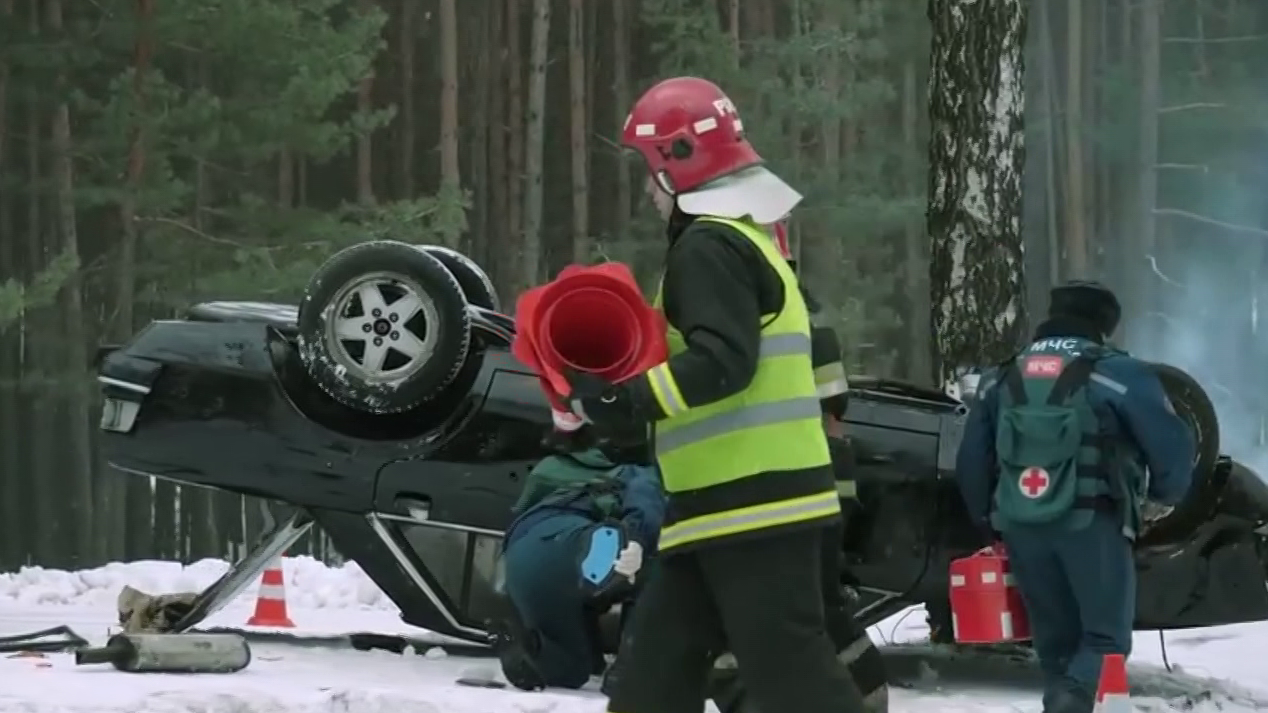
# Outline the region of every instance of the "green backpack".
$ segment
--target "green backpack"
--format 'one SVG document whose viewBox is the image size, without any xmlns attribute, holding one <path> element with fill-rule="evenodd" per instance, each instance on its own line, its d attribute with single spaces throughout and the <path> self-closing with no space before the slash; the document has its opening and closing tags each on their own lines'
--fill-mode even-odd
<svg viewBox="0 0 1268 713">
<path fill-rule="evenodd" d="M 614 463 L 597 449 L 577 453 L 553 455 L 544 459 L 533 468 L 519 500 L 513 507 L 513 512 L 520 514 L 539 504 L 566 507 L 574 505 L 580 501 L 588 501 L 593 515 L 600 521 L 620 514 L 623 485 L 619 477 L 622 466 Z"/>
<path fill-rule="evenodd" d="M 1087 397 L 1087 387 L 1096 363 L 1106 352 L 1094 349 L 1080 354 L 1044 352 L 1022 354 L 1002 366 L 995 443 L 998 473 L 994 494 L 993 524 L 1000 532 L 1015 524 L 1030 525 L 1053 523 L 1080 509 L 1097 495 L 1111 495 L 1105 468 L 1100 419 Z M 1088 524 L 1075 521 L 1068 524 L 1077 528 Z M 1085 518 L 1074 519 L 1091 521 L 1091 509 Z"/>
</svg>

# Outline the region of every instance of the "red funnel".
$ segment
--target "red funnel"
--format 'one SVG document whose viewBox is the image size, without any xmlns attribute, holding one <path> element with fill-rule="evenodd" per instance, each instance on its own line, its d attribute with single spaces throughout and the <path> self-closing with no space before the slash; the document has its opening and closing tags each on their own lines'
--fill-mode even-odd
<svg viewBox="0 0 1268 713">
<path fill-rule="evenodd" d="M 647 305 L 628 267 L 619 263 L 608 263 L 593 267 L 569 266 L 552 282 L 525 292 L 516 303 L 516 335 L 512 348 L 516 357 L 539 372 L 554 406 L 571 390 L 564 375 L 567 369 L 594 374 L 614 384 L 643 372 L 666 358 L 665 325 L 661 314 Z"/>
</svg>

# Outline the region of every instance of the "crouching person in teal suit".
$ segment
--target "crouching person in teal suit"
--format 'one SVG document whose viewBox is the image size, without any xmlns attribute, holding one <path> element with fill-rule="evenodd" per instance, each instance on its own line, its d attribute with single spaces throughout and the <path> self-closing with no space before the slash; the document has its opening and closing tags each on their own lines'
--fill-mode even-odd
<svg viewBox="0 0 1268 713">
<path fill-rule="evenodd" d="M 625 622 L 637 590 L 639 570 L 655 552 L 658 535 L 665 514 L 666 502 L 658 472 L 654 466 L 619 464 L 598 448 L 549 457 L 535 467 L 515 508 L 516 517 L 505 534 L 503 592 L 507 601 L 504 616 L 488 623 L 505 677 L 513 685 L 526 691 L 550 687 L 581 688 L 592 675 L 602 674 L 605 664 L 598 629 L 599 617 L 619 602 Z"/>
</svg>

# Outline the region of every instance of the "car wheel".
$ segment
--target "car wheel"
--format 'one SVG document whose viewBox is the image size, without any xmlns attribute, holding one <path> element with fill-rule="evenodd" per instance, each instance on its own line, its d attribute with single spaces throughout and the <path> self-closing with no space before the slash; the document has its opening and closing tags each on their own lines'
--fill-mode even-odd
<svg viewBox="0 0 1268 713">
<path fill-rule="evenodd" d="M 496 311 L 500 310 L 500 305 L 493 283 L 483 269 L 474 261 L 462 253 L 443 246 L 425 245 L 418 248 L 439 260 L 457 280 L 468 303 L 480 307 Z"/>
<path fill-rule="evenodd" d="M 466 300 L 459 282 L 437 257 L 401 242 L 375 241 L 350 247 L 332 256 L 311 278 L 298 315 L 298 345 L 300 357 L 313 381 L 335 400 L 359 411 L 380 414 L 404 412 L 432 398 L 453 380 L 467 357 L 470 341 L 470 327 Z"/>
<path fill-rule="evenodd" d="M 1193 484 L 1186 498 L 1171 511 L 1159 510 L 1162 515 L 1152 522 L 1146 522 L 1147 536 L 1141 539 L 1151 541 L 1186 535 L 1210 516 L 1224 487 L 1227 477 L 1218 477 L 1216 466 L 1220 451 L 1219 423 L 1213 403 L 1195 379 L 1182 370 L 1171 365 L 1154 363 L 1151 367 L 1158 376 L 1175 411 L 1188 425 L 1194 436 L 1196 449 L 1193 471 Z"/>
</svg>

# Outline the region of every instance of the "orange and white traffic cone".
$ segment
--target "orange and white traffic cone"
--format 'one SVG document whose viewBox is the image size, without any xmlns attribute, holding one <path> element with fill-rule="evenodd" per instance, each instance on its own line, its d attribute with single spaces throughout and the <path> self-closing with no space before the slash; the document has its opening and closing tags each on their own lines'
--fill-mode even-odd
<svg viewBox="0 0 1268 713">
<path fill-rule="evenodd" d="M 1131 713 L 1133 709 L 1130 700 L 1125 659 L 1123 654 L 1108 654 L 1103 657 L 1102 667 L 1096 697 L 1095 713 Z"/>
<path fill-rule="evenodd" d="M 247 625 L 280 628 L 295 628 L 294 624 L 288 617 L 283 570 L 281 557 L 277 557 L 263 572 L 253 616 L 247 621 Z"/>
</svg>

